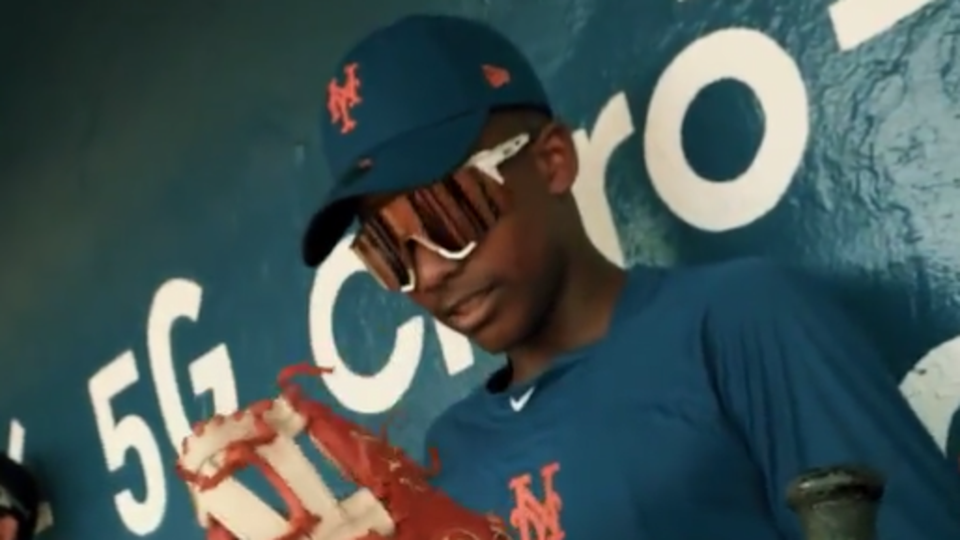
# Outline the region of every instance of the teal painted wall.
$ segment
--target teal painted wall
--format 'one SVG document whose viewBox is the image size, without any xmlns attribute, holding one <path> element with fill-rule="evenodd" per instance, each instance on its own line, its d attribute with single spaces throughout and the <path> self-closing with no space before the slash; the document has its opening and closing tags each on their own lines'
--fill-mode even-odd
<svg viewBox="0 0 960 540">
<path fill-rule="evenodd" d="M 49 492 L 55 522 L 42 539 L 201 538 L 184 488 L 173 475 L 174 444 L 192 422 L 271 394 L 278 367 L 309 358 L 343 367 L 316 396 L 373 426 L 393 407 L 404 411 L 393 432 L 398 441 L 415 449 L 429 420 L 493 368 L 492 360 L 397 298 L 383 294 L 340 252 L 316 274 L 300 266 L 297 249 L 302 227 L 329 184 L 313 128 L 333 62 L 355 38 L 406 11 L 440 9 L 489 20 L 514 38 L 533 58 L 565 118 L 577 128 L 584 168 L 577 194 L 595 240 L 620 263 L 675 264 L 759 253 L 800 264 L 829 280 L 877 334 L 914 405 L 949 456 L 960 454 L 960 434 L 951 429 L 960 390 L 960 259 L 957 214 L 960 204 L 960 4 L 946 0 L 817 0 L 810 2 L 672 0 L 438 1 L 344 3 L 219 1 L 48 0 L 0 5 L 0 363 L 0 434 L 9 423 L 8 447 L 38 472 Z"/>
</svg>

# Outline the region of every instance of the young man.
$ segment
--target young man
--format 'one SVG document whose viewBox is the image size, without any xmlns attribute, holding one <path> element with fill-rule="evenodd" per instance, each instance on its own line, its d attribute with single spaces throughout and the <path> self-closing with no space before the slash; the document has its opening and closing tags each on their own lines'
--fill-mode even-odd
<svg viewBox="0 0 960 540">
<path fill-rule="evenodd" d="M 36 528 L 40 501 L 38 489 L 34 478 L 28 470 L 4 454 L 0 454 L 0 540 L 29 540 L 33 538 L 33 533 Z"/>
<path fill-rule="evenodd" d="M 303 244 L 306 264 L 319 265 L 354 221 L 360 221 L 353 248 L 373 275 L 389 290 L 400 291 L 487 351 L 506 354 L 507 364 L 483 386 L 445 412 L 429 430 L 427 445 L 438 450 L 442 467 L 437 484 L 469 508 L 498 513 L 523 540 L 633 538 L 689 540 L 713 538 L 764 540 L 800 538 L 798 523 L 783 501 L 788 481 L 811 467 L 851 462 L 867 465 L 884 473 L 888 487 L 879 521 L 881 539 L 955 540 L 960 537 L 960 481 L 902 397 L 871 343 L 811 283 L 768 262 L 744 260 L 687 269 L 617 268 L 595 249 L 584 230 L 571 189 L 579 167 L 570 129 L 553 116 L 548 98 L 531 66 L 505 38 L 481 24 L 447 16 L 413 16 L 372 33 L 345 56 L 329 84 L 327 110 L 322 120 L 324 148 L 337 187 L 311 223 Z"/>
</svg>

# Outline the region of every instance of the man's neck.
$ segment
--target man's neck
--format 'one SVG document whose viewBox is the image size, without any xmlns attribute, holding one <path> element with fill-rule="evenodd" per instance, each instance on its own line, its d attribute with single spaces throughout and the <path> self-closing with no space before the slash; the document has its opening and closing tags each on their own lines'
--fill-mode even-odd
<svg viewBox="0 0 960 540">
<path fill-rule="evenodd" d="M 592 256 L 580 258 L 576 263 L 569 265 L 551 310 L 538 331 L 521 345 L 508 351 L 511 364 L 513 382 L 521 382 L 534 377 L 543 371 L 555 357 L 569 351 L 582 347 L 599 340 L 605 336 L 612 320 L 615 307 L 626 280 L 626 272 L 596 251 Z"/>
</svg>

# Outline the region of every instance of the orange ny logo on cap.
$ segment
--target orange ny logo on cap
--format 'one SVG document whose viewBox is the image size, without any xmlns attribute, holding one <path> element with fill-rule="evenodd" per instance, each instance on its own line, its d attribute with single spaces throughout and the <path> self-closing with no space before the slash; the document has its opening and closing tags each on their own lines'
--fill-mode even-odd
<svg viewBox="0 0 960 540">
<path fill-rule="evenodd" d="M 357 123 L 350 115 L 350 111 L 362 101 L 359 92 L 361 84 L 357 75 L 358 63 L 351 63 L 344 67 L 345 80 L 341 85 L 336 77 L 332 78 L 328 85 L 327 109 L 331 116 L 331 122 L 335 125 L 340 125 L 340 132 L 344 134 L 348 133 L 356 127 Z"/>
</svg>

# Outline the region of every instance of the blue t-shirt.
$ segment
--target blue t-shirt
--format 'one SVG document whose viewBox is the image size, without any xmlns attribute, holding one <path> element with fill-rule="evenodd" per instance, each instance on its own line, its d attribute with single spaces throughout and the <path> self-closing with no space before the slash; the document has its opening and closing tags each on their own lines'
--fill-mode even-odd
<svg viewBox="0 0 960 540">
<path fill-rule="evenodd" d="M 693 268 L 665 270 L 638 268 L 631 271 L 606 338 L 554 360 L 551 368 L 532 381 L 497 392 L 481 387 L 445 412 L 429 430 L 426 443 L 438 452 L 442 469 L 435 483 L 470 509 L 501 515 L 519 540 L 596 540 L 609 538 L 639 540 L 800 540 L 799 522 L 784 502 L 786 486 L 795 475 L 812 467 L 852 462 L 871 466 L 887 476 L 887 489 L 879 519 L 880 540 L 960 540 L 960 476 L 945 458 L 903 398 L 877 350 L 813 284 L 771 263 L 751 259 Z"/>
</svg>

